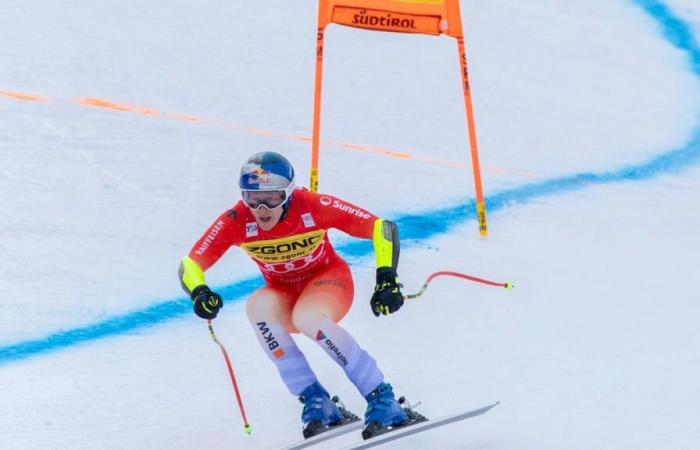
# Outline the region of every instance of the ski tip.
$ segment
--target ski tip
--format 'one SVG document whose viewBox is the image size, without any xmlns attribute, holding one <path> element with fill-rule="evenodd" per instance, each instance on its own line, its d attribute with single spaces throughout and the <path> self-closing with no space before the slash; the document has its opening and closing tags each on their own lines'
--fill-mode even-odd
<svg viewBox="0 0 700 450">
<path fill-rule="evenodd" d="M 251 435 L 252 431 L 252 427 L 248 424 L 245 424 L 244 427 L 244 432 L 249 435 Z"/>
<path fill-rule="evenodd" d="M 506 282 L 505 284 L 504 282 L 504 287 L 509 290 L 511 290 L 515 288 L 515 284 L 511 282 Z"/>
</svg>

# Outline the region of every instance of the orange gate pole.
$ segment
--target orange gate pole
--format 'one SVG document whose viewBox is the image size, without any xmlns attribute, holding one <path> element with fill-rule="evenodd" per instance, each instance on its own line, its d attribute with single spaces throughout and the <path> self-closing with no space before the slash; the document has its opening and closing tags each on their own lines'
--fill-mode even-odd
<svg viewBox="0 0 700 450">
<path fill-rule="evenodd" d="M 463 89 L 469 139 L 476 195 L 476 204 L 480 236 L 487 236 L 488 231 L 485 202 L 484 202 L 477 141 L 476 130 L 468 70 L 465 45 L 463 37 L 457 37 Z"/>
<path fill-rule="evenodd" d="M 317 34 L 316 56 L 315 77 L 314 108 L 314 112 L 312 138 L 312 153 L 310 183 L 310 192 L 318 192 L 319 164 L 320 130 L 322 84 L 323 70 L 324 35 L 325 29 L 325 25 L 321 26 L 319 18 L 319 26 Z M 319 8 L 319 17 L 321 13 L 321 8 Z"/>
</svg>

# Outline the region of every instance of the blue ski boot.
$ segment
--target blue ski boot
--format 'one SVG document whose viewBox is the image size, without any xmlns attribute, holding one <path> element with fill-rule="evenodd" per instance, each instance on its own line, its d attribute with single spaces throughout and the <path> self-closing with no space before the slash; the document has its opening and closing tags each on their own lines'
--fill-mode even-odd
<svg viewBox="0 0 700 450">
<path fill-rule="evenodd" d="M 340 423 L 344 417 L 341 411 L 334 401 L 332 401 L 327 391 L 317 382 L 315 382 L 303 391 L 299 397 L 299 401 L 304 404 L 302 415 L 302 421 L 304 425 L 303 434 L 306 439 L 320 433 Z"/>
<path fill-rule="evenodd" d="M 362 434 L 364 439 L 367 439 L 399 426 L 406 424 L 409 420 L 407 412 L 394 397 L 393 389 L 391 385 L 383 382 L 369 394 L 365 397 L 368 403 L 367 409 L 365 413 L 365 422 Z"/>
</svg>

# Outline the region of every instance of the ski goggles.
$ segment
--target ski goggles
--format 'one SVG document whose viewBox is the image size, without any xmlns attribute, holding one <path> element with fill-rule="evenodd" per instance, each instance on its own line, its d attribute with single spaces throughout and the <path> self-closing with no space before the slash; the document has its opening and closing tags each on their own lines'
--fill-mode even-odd
<svg viewBox="0 0 700 450">
<path fill-rule="evenodd" d="M 245 204 L 251 209 L 257 211 L 263 206 L 270 210 L 275 209 L 283 205 L 288 200 L 288 193 L 284 190 L 272 190 L 268 191 L 248 190 L 242 190 L 242 197 Z"/>
</svg>

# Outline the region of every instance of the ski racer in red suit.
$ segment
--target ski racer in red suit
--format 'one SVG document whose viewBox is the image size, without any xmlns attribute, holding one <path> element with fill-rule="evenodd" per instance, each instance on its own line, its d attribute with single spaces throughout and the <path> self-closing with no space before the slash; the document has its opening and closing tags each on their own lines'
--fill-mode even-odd
<svg viewBox="0 0 700 450">
<path fill-rule="evenodd" d="M 377 265 L 377 283 L 370 304 L 375 316 L 396 312 L 404 304 L 396 272 L 399 254 L 398 231 L 395 224 L 331 195 L 313 193 L 294 186 L 294 170 L 287 159 L 275 152 L 263 152 L 251 156 L 242 167 L 240 181 L 242 200 L 220 215 L 181 261 L 179 275 L 183 287 L 191 296 L 195 313 L 202 318 L 212 320 L 223 305 L 221 297 L 206 285 L 204 274 L 231 246 L 240 247 L 258 264 L 266 285 L 253 292 L 247 301 L 246 312 L 261 347 L 276 367 L 288 390 L 304 404 L 302 415 L 305 438 L 347 421 L 347 412 L 333 401 L 318 380 L 291 335 L 300 332 L 318 344 L 340 366 L 368 403 L 365 415 L 365 430 L 402 425 L 407 422 L 407 414 L 395 399 L 391 385 L 386 382 L 376 362 L 338 322 L 346 315 L 353 301 L 354 285 L 349 266 L 334 250 L 326 232 L 333 227 L 357 238 L 373 240 Z"/>
</svg>

